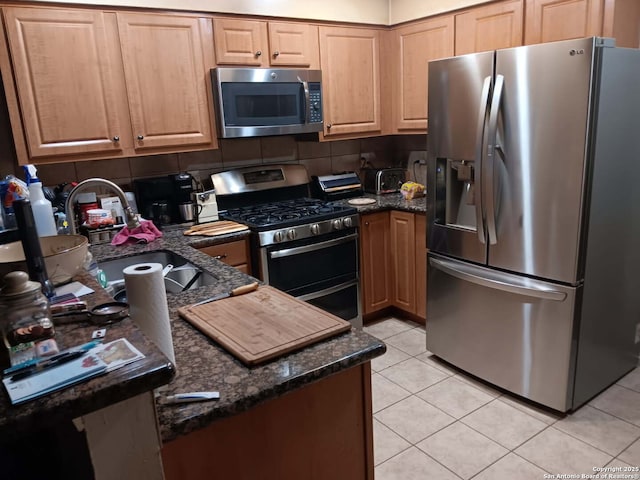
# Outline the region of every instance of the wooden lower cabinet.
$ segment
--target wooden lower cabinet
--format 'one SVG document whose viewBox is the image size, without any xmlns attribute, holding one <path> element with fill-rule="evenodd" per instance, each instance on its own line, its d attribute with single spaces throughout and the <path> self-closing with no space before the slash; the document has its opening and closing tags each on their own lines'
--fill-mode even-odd
<svg viewBox="0 0 640 480">
<path fill-rule="evenodd" d="M 421 318 L 426 318 L 427 270 L 426 222 L 426 215 L 415 214 L 415 257 L 416 315 Z"/>
<path fill-rule="evenodd" d="M 382 309 L 391 305 L 390 290 L 391 281 L 390 277 L 389 212 L 385 211 L 361 216 L 360 241 L 360 271 L 363 302 L 363 311 L 365 315 Z"/>
<path fill-rule="evenodd" d="M 226 479 L 243 480 L 357 479 L 374 480 L 370 362 L 338 373 L 234 416 L 219 420 L 204 428 L 166 443 L 161 450 L 166 480 Z"/>
<path fill-rule="evenodd" d="M 415 235 L 415 217 L 413 213 L 401 211 L 390 211 L 390 242 L 392 303 L 397 307 L 411 313 L 416 313 L 415 258 L 416 254 Z"/>
<path fill-rule="evenodd" d="M 249 242 L 248 238 L 239 240 L 205 247 L 199 249 L 200 251 L 225 263 L 236 268 L 246 274 L 251 274 L 251 262 Z"/>
<path fill-rule="evenodd" d="M 426 215 L 394 210 L 390 212 L 381 212 L 362 215 L 361 220 L 360 245 L 360 268 L 363 298 L 363 311 L 365 315 L 374 313 L 391 306 L 414 315 L 420 319 L 426 319 Z"/>
</svg>

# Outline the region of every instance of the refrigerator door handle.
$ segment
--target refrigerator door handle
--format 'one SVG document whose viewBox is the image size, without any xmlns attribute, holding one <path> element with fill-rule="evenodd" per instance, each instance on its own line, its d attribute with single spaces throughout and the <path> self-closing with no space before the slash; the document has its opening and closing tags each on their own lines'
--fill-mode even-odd
<svg viewBox="0 0 640 480">
<path fill-rule="evenodd" d="M 497 134 L 498 116 L 503 92 L 504 82 L 504 75 L 496 75 L 494 90 L 489 118 L 488 137 L 486 149 L 487 157 L 487 163 L 485 167 L 487 179 L 485 192 L 487 196 L 486 209 L 486 220 L 489 239 L 489 243 L 493 245 L 497 243 L 496 216 L 495 199 L 495 157 L 498 149 L 502 151 L 502 148 L 496 145 L 497 139 Z"/>
<path fill-rule="evenodd" d="M 489 278 L 485 275 L 485 271 L 471 265 L 464 265 L 457 262 L 452 262 L 447 260 L 430 257 L 430 262 L 431 266 L 459 279 L 490 288 L 517 294 L 546 300 L 559 301 L 564 301 L 567 296 L 566 292 L 550 289 L 548 285 L 542 282 L 526 278 L 499 272 L 490 272 L 493 278 Z"/>
<path fill-rule="evenodd" d="M 476 139 L 476 146 L 474 172 L 475 202 L 476 206 L 477 232 L 479 241 L 484 245 L 486 235 L 484 221 L 484 216 L 482 188 L 482 162 L 484 147 L 484 134 L 487 114 L 488 110 L 490 90 L 492 77 L 488 75 L 484 80 L 481 96 L 480 107 L 478 117 Z"/>
</svg>

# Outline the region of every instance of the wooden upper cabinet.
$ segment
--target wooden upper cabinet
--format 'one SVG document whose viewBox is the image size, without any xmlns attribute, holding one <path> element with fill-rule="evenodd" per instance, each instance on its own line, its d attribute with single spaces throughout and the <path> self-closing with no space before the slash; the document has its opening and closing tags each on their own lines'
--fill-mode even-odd
<svg viewBox="0 0 640 480">
<path fill-rule="evenodd" d="M 216 58 L 216 63 L 220 65 L 242 65 L 262 67 L 269 65 L 267 26 L 266 22 L 245 20 L 214 18 L 214 39 Z"/>
<path fill-rule="evenodd" d="M 431 19 L 414 24 L 394 29 L 392 33 L 393 49 L 392 49 L 394 69 L 393 94 L 395 98 L 393 103 L 395 126 L 396 130 L 415 130 L 426 131 L 428 107 L 427 102 L 428 80 L 428 61 L 454 56 L 454 19 L 452 15 L 448 15 Z"/>
<path fill-rule="evenodd" d="M 212 143 L 210 112 L 206 83 L 207 70 L 204 50 L 212 43 L 211 32 L 206 19 L 168 15 L 134 14 L 119 14 L 118 22 L 134 144 L 136 150 L 172 146 L 186 146 Z"/>
<path fill-rule="evenodd" d="M 272 22 L 222 18 L 215 18 L 214 25 L 216 63 L 220 65 L 238 65 L 264 67 L 274 66 L 284 67 L 319 68 L 318 27 L 309 24 L 290 22 Z"/>
<path fill-rule="evenodd" d="M 84 154 L 100 152 L 118 154 L 125 141 L 126 111 L 122 111 L 117 100 L 125 92 L 120 89 L 109 45 L 103 13 L 95 10 L 69 10 L 34 8 L 4 8 L 6 31 L 14 71 L 15 81 L 29 157 L 36 159 L 51 156 Z"/>
<path fill-rule="evenodd" d="M 458 55 L 519 46 L 523 45 L 523 0 L 510 0 L 473 8 L 455 16 L 455 54 Z"/>
<path fill-rule="evenodd" d="M 343 27 L 330 27 L 320 26 L 319 30 L 320 46 L 320 57 L 323 76 L 324 137 L 346 134 L 360 134 L 381 131 L 380 64 L 380 43 L 378 30 Z"/>
<path fill-rule="evenodd" d="M 525 29 L 525 44 L 531 44 L 602 35 L 603 15 L 603 8 L 604 0 L 528 0 L 527 5 Z"/>
<path fill-rule="evenodd" d="M 291 66 L 309 68 L 319 68 L 319 58 L 318 27 L 313 25 L 297 23 L 287 23 L 269 22 L 268 27 L 270 51 L 270 62 L 272 66 Z"/>
</svg>

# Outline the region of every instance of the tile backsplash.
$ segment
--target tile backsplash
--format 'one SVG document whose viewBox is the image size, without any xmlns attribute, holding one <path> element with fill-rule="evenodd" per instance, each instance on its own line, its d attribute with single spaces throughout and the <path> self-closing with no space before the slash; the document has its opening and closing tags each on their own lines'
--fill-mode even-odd
<svg viewBox="0 0 640 480">
<path fill-rule="evenodd" d="M 38 166 L 39 175 L 45 185 L 52 186 L 63 182 L 78 181 L 93 177 L 108 178 L 129 190 L 133 179 L 158 176 L 187 171 L 206 184 L 211 173 L 246 166 L 279 163 L 293 163 L 305 165 L 310 175 L 320 175 L 345 171 L 360 171 L 364 157 L 373 167 L 400 166 L 407 167 L 409 161 L 409 178 L 413 178 L 413 159 L 426 158 L 426 135 L 398 135 L 329 142 L 304 141 L 292 136 L 286 136 L 240 139 L 220 139 L 220 149 L 151 156 L 43 165 Z"/>
</svg>

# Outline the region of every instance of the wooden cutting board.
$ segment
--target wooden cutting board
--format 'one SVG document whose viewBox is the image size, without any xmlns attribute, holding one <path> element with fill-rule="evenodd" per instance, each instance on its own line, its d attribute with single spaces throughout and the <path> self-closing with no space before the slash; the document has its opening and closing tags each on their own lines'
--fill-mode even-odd
<svg viewBox="0 0 640 480">
<path fill-rule="evenodd" d="M 214 236 L 219 235 L 247 230 L 248 226 L 232 221 L 221 220 L 219 221 L 193 226 L 183 233 L 188 236 L 197 235 Z"/>
<path fill-rule="evenodd" d="M 268 286 L 261 286 L 257 290 L 240 296 L 230 297 L 197 306 L 182 307 L 178 311 L 181 316 L 205 334 L 220 344 L 247 365 L 256 365 L 351 329 L 350 323 L 309 304 L 296 299 L 287 294 Z"/>
</svg>

